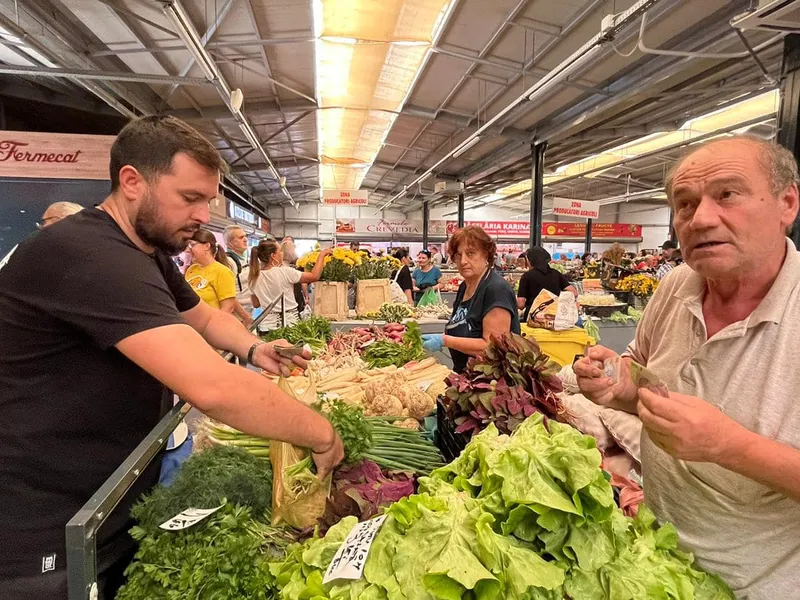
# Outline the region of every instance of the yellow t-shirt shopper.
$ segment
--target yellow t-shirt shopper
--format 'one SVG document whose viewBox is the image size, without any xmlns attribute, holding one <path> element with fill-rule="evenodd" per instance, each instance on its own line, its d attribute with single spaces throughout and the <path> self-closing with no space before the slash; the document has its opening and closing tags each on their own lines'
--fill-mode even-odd
<svg viewBox="0 0 800 600">
<path fill-rule="evenodd" d="M 227 266 L 227 258 L 223 249 L 216 241 L 213 234 L 206 230 L 200 229 L 195 234 L 189 244 L 189 248 L 194 262 L 185 272 L 185 279 L 203 301 L 213 307 L 232 313 L 236 305 L 236 290 L 234 274 Z"/>
</svg>

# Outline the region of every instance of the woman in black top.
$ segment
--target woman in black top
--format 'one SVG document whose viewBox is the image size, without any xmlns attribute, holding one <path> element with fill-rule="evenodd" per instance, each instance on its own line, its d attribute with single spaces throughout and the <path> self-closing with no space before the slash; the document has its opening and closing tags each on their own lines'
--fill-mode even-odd
<svg viewBox="0 0 800 600">
<path fill-rule="evenodd" d="M 400 287 L 406 296 L 408 304 L 413 305 L 413 299 L 412 295 L 413 289 L 413 281 L 409 265 L 411 262 L 408 250 L 400 248 L 394 254 L 394 258 L 400 261 L 403 265 L 393 276 L 394 280 Z"/>
<path fill-rule="evenodd" d="M 577 298 L 577 291 L 565 275 L 550 267 L 551 255 L 543 248 L 538 246 L 528 249 L 527 254 L 530 269 L 521 277 L 517 297 L 517 302 L 519 309 L 524 309 L 523 321 L 527 321 L 532 303 L 541 291 L 545 289 L 558 296 L 563 291 L 571 291 Z"/>
<path fill-rule="evenodd" d="M 501 336 L 509 332 L 520 333 L 520 322 L 512 288 L 493 267 L 496 253 L 496 244 L 479 226 L 467 226 L 456 232 L 449 242 L 448 251 L 464 280 L 457 293 L 452 316 L 445 328 L 445 334 L 423 335 L 425 349 L 430 352 L 440 351 L 445 347 L 449 348 L 456 373 L 464 373 L 469 357 L 478 355 L 485 349 L 492 336 Z"/>
</svg>

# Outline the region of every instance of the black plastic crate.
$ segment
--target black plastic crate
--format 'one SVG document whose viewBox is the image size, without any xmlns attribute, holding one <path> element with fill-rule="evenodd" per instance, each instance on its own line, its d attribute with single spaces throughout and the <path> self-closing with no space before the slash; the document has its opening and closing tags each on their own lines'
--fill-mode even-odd
<svg viewBox="0 0 800 600">
<path fill-rule="evenodd" d="M 459 456 L 469 442 L 471 438 L 470 434 L 456 432 L 456 424 L 447 414 L 445 408 L 440 399 L 437 403 L 437 429 L 434 438 L 434 442 L 441 452 L 446 462 L 450 462 Z"/>
</svg>

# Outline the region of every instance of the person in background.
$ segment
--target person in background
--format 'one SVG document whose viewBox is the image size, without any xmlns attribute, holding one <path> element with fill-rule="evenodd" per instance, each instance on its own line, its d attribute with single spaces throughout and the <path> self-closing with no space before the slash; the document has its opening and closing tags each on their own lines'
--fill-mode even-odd
<svg viewBox="0 0 800 600">
<path fill-rule="evenodd" d="M 442 255 L 438 246 L 432 246 L 432 252 L 431 261 L 434 265 L 439 266 L 443 265 L 444 259 Z"/>
<path fill-rule="evenodd" d="M 561 273 L 550 266 L 551 256 L 548 251 L 540 246 L 528 249 L 527 257 L 530 268 L 520 279 L 517 295 L 517 307 L 523 311 L 523 321 L 527 321 L 532 304 L 541 291 L 546 289 L 557 296 L 563 291 L 570 291 L 577 297 L 578 293 L 565 274 Z"/>
<path fill-rule="evenodd" d="M 582 255 L 581 260 L 581 266 L 585 268 L 586 267 L 592 262 L 592 258 L 591 254 L 587 253 L 586 253 Z"/>
<path fill-rule="evenodd" d="M 656 268 L 657 262 L 656 258 L 652 255 L 647 254 L 642 261 L 637 264 L 637 270 L 643 271 L 648 270 L 652 270 Z"/>
<path fill-rule="evenodd" d="M 417 257 L 417 267 L 414 271 L 412 276 L 415 286 L 414 301 L 418 302 L 426 290 L 431 288 L 439 290 L 440 285 L 439 283 L 442 276 L 441 270 L 436 266 L 432 264 L 431 259 L 432 253 L 428 250 L 421 250 Z"/>
<path fill-rule="evenodd" d="M 677 251 L 677 244 L 670 240 L 664 242 L 662 249 L 662 259 L 656 271 L 656 275 L 657 279 L 661 280 L 678 264 L 673 260 L 673 256 Z"/>
<path fill-rule="evenodd" d="M 65 526 L 160 421 L 172 405 L 171 389 L 210 417 L 251 435 L 311 449 L 322 479 L 343 457 L 341 441 L 324 416 L 292 399 L 262 374 L 226 362 L 214 349 L 227 350 L 270 373 L 287 375 L 306 360 L 282 360 L 274 348 L 287 342 L 266 343 L 249 333 L 233 317 L 202 302 L 182 277 L 170 258 L 184 249 L 196 230 L 209 221 L 209 202 L 217 197 L 224 162 L 215 146 L 175 116 L 153 115 L 128 122 L 110 148 L 111 193 L 99 206 L 86 209 L 22 242 L 9 264 L 0 272 L 0 445 L 0 497 L 4 517 L 0 522 L 0 599 L 5 600 L 63 600 L 67 598 Z M 97 591 L 100 598 L 114 598 L 137 547 L 129 533 L 131 505 L 158 482 L 161 455 L 145 467 L 96 532 Z"/>
<path fill-rule="evenodd" d="M 457 231 L 449 240 L 448 253 L 456 262 L 458 270 L 464 280 L 459 288 L 455 301 L 452 316 L 445 328 L 445 334 L 423 335 L 425 350 L 431 353 L 440 351 L 445 347 L 450 349 L 455 372 L 464 373 L 469 357 L 478 355 L 484 350 L 492 336 L 501 336 L 510 332 L 520 334 L 520 322 L 512 288 L 502 275 L 492 268 L 496 251 L 496 244 L 481 227 L 470 225 Z"/>
<path fill-rule="evenodd" d="M 247 256 L 248 243 L 245 231 L 240 226 L 230 226 L 225 228 L 223 235 L 226 247 L 227 265 L 234 274 L 236 287 L 236 300 L 239 306 L 234 309 L 234 313 L 248 328 L 252 320 L 252 313 L 253 309 L 248 281 L 249 267 Z"/>
<path fill-rule="evenodd" d="M 324 259 L 331 253 L 331 249 L 323 249 L 312 271 L 307 273 L 299 271 L 295 268 L 284 263 L 283 251 L 278 243 L 272 240 L 261 240 L 251 252 L 249 282 L 254 307 L 268 309 L 277 298 L 283 296 L 283 308 L 279 301 L 269 312 L 260 325 L 265 330 L 274 330 L 284 326 L 295 325 L 299 319 L 298 305 L 295 296 L 294 286 L 299 283 L 314 283 L 320 279 L 324 266 Z M 286 315 L 282 323 L 282 314 Z"/>
<path fill-rule="evenodd" d="M 218 244 L 213 233 L 204 229 L 198 229 L 193 235 L 188 244 L 192 256 L 193 264 L 188 267 L 184 275 L 185 279 L 203 301 L 212 307 L 234 315 L 237 311 L 237 307 L 243 311 L 236 300 L 236 290 L 235 277 L 228 264 L 228 259 L 222 246 Z"/>
<path fill-rule="evenodd" d="M 71 215 L 81 211 L 84 208 L 80 205 L 75 203 L 62 201 L 50 204 L 44 212 L 40 221 L 36 226 L 40 229 L 45 228 Z M 19 245 L 12 248 L 0 262 L 0 270 L 9 262 L 12 255 Z"/>
<path fill-rule="evenodd" d="M 351 243 L 350 241 L 349 247 L 352 252 L 356 252 L 356 253 L 360 251 L 360 242 L 356 241 L 352 241 Z"/>
<path fill-rule="evenodd" d="M 411 261 L 408 250 L 400 248 L 394 254 L 394 258 L 401 262 L 402 266 L 393 276 L 394 281 L 399 285 L 406 297 L 408 304 L 414 305 L 413 295 L 412 294 L 414 285 L 409 265 L 411 264 Z"/>
<path fill-rule="evenodd" d="M 637 327 L 634 340 L 619 362 L 619 379 L 614 383 L 601 372 L 604 361 L 621 359 L 614 351 L 597 345 L 573 367 L 583 394 L 598 404 L 638 414 L 644 426 L 641 437 L 641 462 L 646 504 L 660 521 L 675 524 L 683 549 L 693 553 L 700 567 L 722 577 L 739 599 L 770 600 L 797 598 L 800 587 L 800 406 L 796 398 L 800 377 L 795 350 L 800 328 L 800 253 L 785 235 L 798 213 L 798 167 L 790 151 L 764 139 L 742 135 L 716 139 L 696 147 L 679 159 L 666 178 L 665 187 L 686 266 L 677 267 L 658 287 Z M 645 366 L 666 384 L 668 398 L 636 386 L 629 373 L 632 360 Z"/>
<path fill-rule="evenodd" d="M 296 246 L 292 237 L 285 237 L 281 244 L 281 248 L 283 259 L 283 265 L 296 269 L 296 264 L 298 259 Z M 305 308 L 309 303 L 308 283 L 295 283 L 293 289 L 298 312 L 301 314 Z M 302 272 L 302 269 L 298 271 Z"/>
<path fill-rule="evenodd" d="M 54 203 L 47 207 L 42 216 L 39 226 L 39 228 L 43 228 L 53 224 L 69 216 L 77 213 L 84 209 L 80 204 L 70 202 L 62 201 Z"/>
</svg>

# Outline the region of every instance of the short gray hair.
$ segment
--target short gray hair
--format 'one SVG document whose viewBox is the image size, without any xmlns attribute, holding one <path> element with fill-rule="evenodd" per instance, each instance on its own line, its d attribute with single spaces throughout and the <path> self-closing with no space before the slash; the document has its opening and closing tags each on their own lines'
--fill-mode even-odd
<svg viewBox="0 0 800 600">
<path fill-rule="evenodd" d="M 61 219 L 79 212 L 85 208 L 79 204 L 71 202 L 61 201 L 49 205 L 43 214 L 51 213 L 51 217 L 56 217 Z"/>
<path fill-rule="evenodd" d="M 243 228 L 237 225 L 231 225 L 233 226 L 228 226 L 224 229 L 223 236 L 226 246 L 229 245 L 236 231 L 240 231 L 244 232 Z"/>
<path fill-rule="evenodd" d="M 698 151 L 714 144 L 729 141 L 746 141 L 757 145 L 760 151 L 758 158 L 768 178 L 771 193 L 776 196 L 792 185 L 800 181 L 797 162 L 794 156 L 789 150 L 773 141 L 746 134 L 712 139 L 692 148 L 681 156 L 678 160 L 668 171 L 665 180 L 665 189 L 670 202 L 672 195 L 672 186 L 675 175 L 686 159 Z"/>
</svg>

